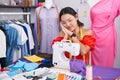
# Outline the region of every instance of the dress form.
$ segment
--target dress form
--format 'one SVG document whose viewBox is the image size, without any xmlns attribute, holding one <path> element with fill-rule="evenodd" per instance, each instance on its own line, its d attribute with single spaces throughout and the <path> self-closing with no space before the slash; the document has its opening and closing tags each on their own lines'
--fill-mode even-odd
<svg viewBox="0 0 120 80">
<path fill-rule="evenodd" d="M 99 0 L 93 7 L 92 4 L 90 6 L 92 7 L 91 10 L 90 14 L 91 18 L 91 28 L 93 31 L 94 36 L 96 39 L 95 45 L 95 49 L 92 52 L 92 64 L 94 65 L 101 66 L 110 67 L 114 67 L 114 62 L 116 58 L 117 48 L 117 44 L 120 44 L 117 41 L 117 34 L 116 30 L 117 30 L 115 26 L 115 18 L 119 16 L 117 15 L 120 15 L 120 5 L 118 1 L 119 0 L 109 0 L 109 3 L 107 2 L 108 0 Z M 90 4 L 90 0 L 89 3 Z M 102 56 L 102 60 L 101 58 Z M 109 36 L 110 35 L 112 36 Z"/>
<path fill-rule="evenodd" d="M 87 0 L 88 3 L 91 9 L 96 3 L 97 3 L 101 0 L 94 0 L 90 1 L 92 0 Z"/>
<path fill-rule="evenodd" d="M 45 0 L 45 7 L 48 9 L 50 9 L 53 4 L 53 0 Z"/>
<path fill-rule="evenodd" d="M 36 18 L 35 27 L 36 25 L 35 32 L 36 36 L 37 34 L 36 38 L 35 48 L 36 52 L 34 53 L 39 53 L 37 52 L 48 54 L 52 54 L 52 50 L 51 45 L 52 40 L 58 36 L 60 28 L 59 25 L 59 18 L 58 20 L 59 11 L 57 10 L 58 6 L 57 8 L 54 2 L 54 0 L 45 0 L 45 2 L 43 6 L 41 7 L 37 7 L 36 10 L 36 14 L 35 18 L 36 16 L 35 20 Z M 39 21 L 40 27 L 38 27 L 38 18 L 40 19 Z M 39 31 L 39 36 L 38 34 Z M 38 39 L 39 37 L 39 40 L 36 39 Z M 41 12 L 40 10 L 41 8 Z"/>
</svg>

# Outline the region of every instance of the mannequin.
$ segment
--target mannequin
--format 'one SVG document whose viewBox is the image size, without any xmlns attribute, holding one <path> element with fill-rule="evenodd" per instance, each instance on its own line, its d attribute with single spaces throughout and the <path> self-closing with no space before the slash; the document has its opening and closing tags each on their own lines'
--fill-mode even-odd
<svg viewBox="0 0 120 80">
<path fill-rule="evenodd" d="M 60 9 L 57 5 L 53 3 L 53 0 L 45 0 L 45 4 L 43 6 L 39 7 L 36 8 L 35 13 L 36 13 L 35 20 L 36 20 L 35 23 L 35 27 L 34 31 L 36 36 L 37 34 L 37 37 L 35 39 L 35 49 L 34 47 L 35 51 L 33 52 L 38 53 L 43 53 L 52 54 L 52 52 L 51 43 L 54 38 L 57 37 L 58 33 L 59 34 L 60 29 L 59 24 L 60 26 L 59 21 L 59 17 L 58 17 Z"/>
<path fill-rule="evenodd" d="M 93 31 L 93 33 L 96 39 L 95 48 L 92 52 L 92 64 L 95 65 L 109 67 L 114 67 L 114 62 L 116 57 L 117 45 L 117 35 L 115 27 L 115 19 L 119 14 L 120 16 L 120 1 L 118 0 L 109 0 L 109 2 L 108 4 L 108 0 L 93 0 L 93 2 L 90 0 L 88 0 L 88 4 L 89 4 L 91 8 L 90 13 L 91 22 L 91 26 L 90 26 Z"/>
<path fill-rule="evenodd" d="M 45 7 L 48 9 L 50 9 L 53 4 L 53 0 L 45 0 Z"/>
<path fill-rule="evenodd" d="M 90 1 L 92 0 L 87 0 L 88 3 L 91 9 L 96 3 L 97 3 L 101 0 L 94 0 Z"/>
</svg>

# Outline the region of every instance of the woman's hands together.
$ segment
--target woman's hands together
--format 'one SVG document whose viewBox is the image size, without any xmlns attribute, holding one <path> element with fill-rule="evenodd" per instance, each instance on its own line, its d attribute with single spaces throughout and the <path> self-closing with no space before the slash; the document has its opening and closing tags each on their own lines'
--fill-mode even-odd
<svg viewBox="0 0 120 80">
<path fill-rule="evenodd" d="M 73 32 L 64 27 L 60 22 L 60 25 L 62 29 L 62 30 L 64 33 L 65 34 L 64 39 L 67 39 L 69 35 L 70 37 L 73 33 Z"/>
</svg>

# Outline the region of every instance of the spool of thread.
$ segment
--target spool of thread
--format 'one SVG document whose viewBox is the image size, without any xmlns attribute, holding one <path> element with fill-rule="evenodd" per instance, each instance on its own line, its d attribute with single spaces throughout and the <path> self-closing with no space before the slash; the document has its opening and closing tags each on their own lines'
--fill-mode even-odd
<svg viewBox="0 0 120 80">
<path fill-rule="evenodd" d="M 57 78 L 57 74 L 53 73 L 51 74 L 49 74 L 47 78 L 49 79 L 47 80 L 55 80 Z"/>
<path fill-rule="evenodd" d="M 40 2 L 39 1 L 38 6 L 42 6 L 42 2 Z"/>
<path fill-rule="evenodd" d="M 64 80 L 65 74 L 61 73 L 59 73 L 58 76 L 57 80 Z"/>
<path fill-rule="evenodd" d="M 86 80 L 92 80 L 92 66 L 91 65 L 87 65 L 86 70 Z"/>
<path fill-rule="evenodd" d="M 43 6 L 44 4 L 44 2 L 40 2 L 39 1 L 38 6 Z"/>
</svg>

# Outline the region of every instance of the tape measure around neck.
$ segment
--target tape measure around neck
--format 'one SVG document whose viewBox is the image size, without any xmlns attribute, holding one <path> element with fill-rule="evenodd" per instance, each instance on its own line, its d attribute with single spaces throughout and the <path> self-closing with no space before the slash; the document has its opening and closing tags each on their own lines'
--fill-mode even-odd
<svg viewBox="0 0 120 80">
<path fill-rule="evenodd" d="M 80 29 L 80 40 L 82 40 L 83 36 L 83 32 L 81 27 Z"/>
</svg>

